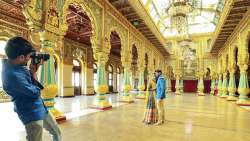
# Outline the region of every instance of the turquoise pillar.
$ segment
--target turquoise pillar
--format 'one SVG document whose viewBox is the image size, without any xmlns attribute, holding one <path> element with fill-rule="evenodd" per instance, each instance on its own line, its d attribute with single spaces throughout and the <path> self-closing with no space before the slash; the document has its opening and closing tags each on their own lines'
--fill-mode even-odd
<svg viewBox="0 0 250 141">
<path fill-rule="evenodd" d="M 180 83 L 180 91 L 182 94 L 184 90 L 183 89 L 183 80 L 181 78 Z"/>
<path fill-rule="evenodd" d="M 44 87 L 45 88 L 41 91 L 41 95 L 44 101 L 45 106 L 47 107 L 49 111 L 58 122 L 61 121 L 66 120 L 66 117 L 58 110 L 54 107 L 55 103 L 55 98 L 58 93 L 58 87 L 56 83 L 55 77 L 55 73 L 54 60 L 55 62 L 53 55 L 55 55 L 54 49 L 55 45 L 55 42 L 52 40 L 56 38 L 56 36 L 46 31 L 45 31 L 38 33 L 40 34 L 41 44 L 41 52 L 43 52 L 49 54 L 50 56 L 49 60 L 45 61 L 41 67 L 41 71 L 39 75 L 40 76 L 39 80 L 40 82 Z"/>
<path fill-rule="evenodd" d="M 205 96 L 204 92 L 204 88 L 203 75 L 201 75 L 198 81 L 198 96 Z"/>
<path fill-rule="evenodd" d="M 131 103 L 134 102 L 133 98 L 130 92 L 132 88 L 130 79 L 131 75 L 131 73 L 129 65 L 125 65 L 124 70 L 124 78 L 123 89 L 123 93 L 120 101 L 123 102 Z"/>
<path fill-rule="evenodd" d="M 97 80 L 95 85 L 95 89 L 96 93 L 97 93 L 95 97 L 94 104 L 93 108 L 104 110 L 111 109 L 112 107 L 112 106 L 108 101 L 106 97 L 106 93 L 108 92 L 108 88 L 106 76 L 105 65 L 108 59 L 108 55 L 106 53 L 98 52 L 100 53 L 96 53 L 98 58 L 97 61 Z"/>
<path fill-rule="evenodd" d="M 211 83 L 210 90 L 211 88 L 210 94 L 213 95 L 214 95 L 215 82 L 215 79 L 212 78 Z"/>
<path fill-rule="evenodd" d="M 229 96 L 227 98 L 228 101 L 236 101 L 237 99 L 236 94 L 235 96 L 236 89 L 235 78 L 235 74 L 234 73 L 236 72 L 230 72 L 230 76 L 228 88 Z"/>
<path fill-rule="evenodd" d="M 140 73 L 139 76 L 139 80 L 138 85 L 139 93 L 136 97 L 136 98 L 141 99 L 145 99 L 145 94 L 144 89 L 145 91 L 144 78 L 144 68 L 140 68 L 142 69 L 139 69 Z"/>
<path fill-rule="evenodd" d="M 218 92 L 217 96 L 221 96 L 222 94 L 222 76 L 223 75 L 219 74 L 218 87 Z"/>
<path fill-rule="evenodd" d="M 228 87 L 227 89 L 228 85 L 228 82 L 227 73 L 224 73 L 223 76 L 223 81 L 221 89 L 222 89 L 222 94 L 219 96 L 222 98 L 226 98 L 228 95 Z"/>
<path fill-rule="evenodd" d="M 180 83 L 179 85 L 180 81 L 179 83 L 180 79 L 179 81 L 179 76 L 176 76 L 176 81 L 175 90 L 176 88 L 175 94 L 177 95 L 181 95 L 180 88 Z"/>
<path fill-rule="evenodd" d="M 248 67 L 248 65 L 244 64 L 245 65 L 241 65 L 240 68 L 240 77 L 238 89 L 239 95 L 240 93 L 239 99 L 236 103 L 239 105 L 244 106 L 250 106 L 250 99 L 248 97 L 249 91 L 249 87 L 247 73 L 246 71 Z"/>
</svg>

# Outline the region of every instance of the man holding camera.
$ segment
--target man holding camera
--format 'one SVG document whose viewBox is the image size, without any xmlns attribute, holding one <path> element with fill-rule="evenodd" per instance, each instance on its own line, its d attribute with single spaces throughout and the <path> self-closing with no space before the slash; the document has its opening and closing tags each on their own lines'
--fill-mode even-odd
<svg viewBox="0 0 250 141">
<path fill-rule="evenodd" d="M 43 87 L 36 79 L 36 71 L 39 65 L 43 63 L 43 59 L 37 66 L 31 63 L 30 70 L 26 68 L 28 61 L 30 61 L 32 55 L 35 51 L 31 44 L 28 41 L 21 37 L 14 37 L 9 39 L 6 45 L 5 50 L 8 60 L 4 62 L 2 72 L 2 76 L 3 88 L 6 92 L 11 98 L 14 104 L 14 110 L 18 115 L 19 119 L 21 120 L 25 127 L 27 135 L 26 137 L 28 141 L 42 141 L 43 127 L 51 133 L 53 137 L 53 141 L 61 141 L 61 133 L 59 128 L 56 122 L 46 108 L 43 101 L 41 97 L 41 93 L 40 92 Z"/>
</svg>

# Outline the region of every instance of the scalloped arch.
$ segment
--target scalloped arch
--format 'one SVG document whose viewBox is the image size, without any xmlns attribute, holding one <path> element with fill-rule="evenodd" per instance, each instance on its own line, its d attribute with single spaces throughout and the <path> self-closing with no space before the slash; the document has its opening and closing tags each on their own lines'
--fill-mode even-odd
<svg viewBox="0 0 250 141">
<path fill-rule="evenodd" d="M 97 30 L 98 28 L 96 24 L 97 24 L 95 15 L 93 15 L 95 14 L 91 11 L 95 9 L 92 9 L 85 4 L 83 0 L 66 0 L 64 5 L 63 8 L 63 20 L 62 18 L 63 22 L 62 21 L 63 25 L 64 29 L 63 27 L 65 33 L 63 34 L 66 34 L 66 32 L 68 29 L 68 25 L 66 19 L 67 14 L 68 10 L 70 4 L 75 4 L 80 5 L 83 11 L 86 12 L 86 13 L 90 20 L 91 21 L 92 35 L 90 38 L 92 46 L 96 47 L 97 41 L 99 39 L 99 35 L 97 34 Z"/>
</svg>

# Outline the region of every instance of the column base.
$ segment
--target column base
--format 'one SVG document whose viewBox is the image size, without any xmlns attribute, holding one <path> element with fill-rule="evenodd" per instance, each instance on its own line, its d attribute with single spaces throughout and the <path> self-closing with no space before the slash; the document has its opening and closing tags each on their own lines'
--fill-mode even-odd
<svg viewBox="0 0 250 141">
<path fill-rule="evenodd" d="M 221 97 L 223 95 L 221 94 L 217 94 L 218 97 Z"/>
<path fill-rule="evenodd" d="M 120 101 L 119 99 L 119 102 L 129 103 L 133 103 L 134 101 L 131 95 L 130 94 L 128 95 L 122 96 Z"/>
<path fill-rule="evenodd" d="M 137 95 L 136 98 L 137 99 L 145 99 L 146 98 L 145 94 L 141 93 Z"/>
<path fill-rule="evenodd" d="M 97 102 L 92 106 L 90 107 L 96 109 L 101 110 L 107 110 L 112 109 L 112 105 L 106 100 L 102 100 Z"/>
<path fill-rule="evenodd" d="M 228 96 L 227 99 L 227 101 L 237 101 L 239 99 L 237 97 L 233 96 Z"/>
<path fill-rule="evenodd" d="M 169 93 L 173 91 L 172 90 L 171 87 L 167 89 L 168 94 Z"/>
<path fill-rule="evenodd" d="M 59 116 L 61 117 L 57 117 L 56 120 L 58 124 L 62 123 L 66 121 L 66 116 Z"/>
<path fill-rule="evenodd" d="M 90 108 L 96 109 L 99 110 L 108 110 L 112 109 L 112 108 L 111 104 L 110 106 L 105 107 L 91 106 Z"/>
<path fill-rule="evenodd" d="M 66 121 L 66 116 L 64 115 L 58 110 L 54 108 L 48 110 L 55 119 L 57 122 L 57 123 L 61 123 Z"/>
<path fill-rule="evenodd" d="M 250 106 L 250 99 L 239 99 L 236 103 L 237 105 L 242 106 Z"/>
<path fill-rule="evenodd" d="M 206 95 L 202 92 L 203 93 L 199 92 L 198 95 L 199 96 L 204 96 Z"/>
<path fill-rule="evenodd" d="M 94 96 L 96 94 L 94 93 L 89 93 L 85 94 L 82 95 L 86 96 Z"/>
<path fill-rule="evenodd" d="M 228 96 L 229 95 L 223 94 L 219 97 L 223 98 L 227 98 Z"/>
<path fill-rule="evenodd" d="M 210 90 L 210 95 L 215 95 L 214 90 Z"/>
<path fill-rule="evenodd" d="M 181 95 L 180 91 L 176 91 L 175 94 L 177 95 Z"/>
</svg>

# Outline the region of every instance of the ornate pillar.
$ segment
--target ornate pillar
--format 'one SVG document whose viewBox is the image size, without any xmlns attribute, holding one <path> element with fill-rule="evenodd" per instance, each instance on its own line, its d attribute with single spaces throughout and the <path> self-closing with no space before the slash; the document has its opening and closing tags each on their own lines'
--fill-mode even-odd
<svg viewBox="0 0 250 141">
<path fill-rule="evenodd" d="M 215 74 L 216 73 L 212 72 L 211 77 L 211 84 L 210 89 L 211 89 L 210 93 L 211 95 L 215 95 L 214 91 L 215 89 L 215 80 L 216 82 Z"/>
<path fill-rule="evenodd" d="M 210 91 L 211 89 L 210 94 L 213 95 L 214 95 L 215 80 L 213 79 L 211 79 L 211 82 Z"/>
<path fill-rule="evenodd" d="M 226 98 L 227 96 L 228 91 L 227 90 L 228 83 L 227 72 L 224 72 L 223 75 L 223 80 L 221 89 L 222 93 L 223 94 L 219 97 L 223 98 Z"/>
<path fill-rule="evenodd" d="M 235 94 L 236 90 L 235 77 L 235 69 L 233 68 L 231 69 L 230 70 L 230 76 L 228 88 L 229 96 L 227 98 L 228 101 L 236 101 L 237 99 L 236 95 Z"/>
<path fill-rule="evenodd" d="M 247 71 L 248 65 L 246 64 L 239 64 L 240 70 L 240 77 L 238 89 L 239 95 L 240 93 L 239 100 L 237 102 L 238 105 L 245 106 L 250 106 L 250 99 L 248 97 L 249 91 L 249 87 L 247 75 Z"/>
<path fill-rule="evenodd" d="M 219 77 L 218 80 L 218 92 L 217 96 L 221 96 L 222 94 L 222 74 L 220 72 L 218 76 Z"/>
<path fill-rule="evenodd" d="M 64 36 L 59 36 L 57 41 L 56 44 L 57 47 L 59 51 L 57 64 L 58 78 L 59 76 L 57 84 L 58 86 L 59 91 L 58 92 L 58 96 L 63 96 L 64 91 L 63 90 L 63 85 L 64 87 L 63 80 L 63 61 L 64 49 L 63 51 L 64 47 Z"/>
<path fill-rule="evenodd" d="M 171 80 L 168 76 L 167 81 L 167 92 L 170 93 L 172 92 L 172 89 Z"/>
<path fill-rule="evenodd" d="M 46 53 L 50 54 L 50 59 L 44 63 L 41 67 L 40 82 L 43 84 L 44 88 L 41 92 L 42 98 L 44 99 L 44 103 L 52 114 L 58 122 L 59 121 L 66 120 L 66 117 L 58 110 L 54 107 L 55 103 L 55 97 L 58 91 L 58 88 L 55 79 L 54 56 L 53 58 L 55 45 L 55 40 L 57 37 L 56 35 L 50 32 L 46 31 L 43 31 L 38 34 L 40 34 L 41 46 L 41 51 Z"/>
<path fill-rule="evenodd" d="M 201 41 L 200 44 L 198 52 L 198 67 L 199 71 L 198 78 L 198 83 L 197 88 L 198 92 L 198 96 L 205 96 L 204 91 L 204 60 L 203 56 L 204 58 L 203 48 L 202 50 L 204 43 L 204 41 Z"/>
<path fill-rule="evenodd" d="M 249 63 L 248 45 L 247 40 L 247 34 L 246 36 L 245 34 L 243 39 L 241 39 L 241 35 L 239 35 L 238 38 L 239 46 L 238 65 L 240 69 L 240 77 L 238 89 L 239 95 L 240 93 L 239 99 L 236 103 L 239 105 L 244 106 L 250 106 L 250 99 L 248 97 L 249 92 L 250 92 L 249 88 L 247 72 L 248 67 Z"/>
<path fill-rule="evenodd" d="M 231 47 L 229 49 L 229 75 L 230 73 L 229 77 L 229 81 L 228 88 L 229 96 L 227 98 L 228 101 L 236 101 L 237 99 L 236 94 L 235 96 L 236 89 L 237 91 L 236 87 L 235 78 L 236 67 L 236 63 L 237 61 L 235 56 L 234 55 L 234 49 L 235 48 Z"/>
<path fill-rule="evenodd" d="M 138 69 L 139 73 L 139 80 L 138 85 L 139 93 L 136 97 L 136 98 L 141 99 L 145 99 L 145 94 L 144 90 L 145 90 L 144 78 L 145 62 L 144 63 L 145 58 L 144 51 L 140 51 L 139 54 L 138 59 L 139 63 L 137 71 Z"/>
<path fill-rule="evenodd" d="M 177 95 L 181 95 L 180 89 L 180 85 L 181 73 L 181 60 L 178 58 L 181 56 L 178 51 L 176 51 L 176 55 L 177 55 L 176 59 L 175 70 L 175 76 L 176 80 L 175 89 L 176 89 L 175 94 Z"/>
<path fill-rule="evenodd" d="M 107 53 L 103 51 L 98 51 L 94 50 L 94 57 L 96 58 L 97 62 L 97 80 L 95 85 L 96 97 L 95 95 L 94 105 L 93 107 L 97 109 L 106 110 L 111 109 L 112 107 L 112 106 L 108 101 L 106 97 L 106 93 L 108 92 L 108 88 L 106 75 L 105 66 L 108 60 L 108 53 Z"/>
<path fill-rule="evenodd" d="M 127 62 L 123 62 L 124 71 L 123 84 L 123 91 L 122 96 L 120 101 L 123 102 L 131 103 L 134 102 L 132 95 L 130 93 L 131 89 L 132 91 L 131 80 L 131 62 L 129 61 Z"/>
<path fill-rule="evenodd" d="M 180 72 L 176 72 L 176 76 L 175 74 L 176 79 L 175 90 L 176 88 L 175 94 L 177 95 L 181 95 L 180 88 Z"/>
<path fill-rule="evenodd" d="M 205 96 L 204 91 L 204 83 L 203 76 L 203 72 L 200 72 L 198 75 L 199 78 L 198 83 L 197 90 L 198 88 L 198 96 Z"/>
<path fill-rule="evenodd" d="M 183 79 L 180 79 L 180 92 L 183 93 L 184 92 L 183 87 L 184 83 L 183 85 Z"/>
<path fill-rule="evenodd" d="M 139 83 L 138 84 L 139 94 L 135 97 L 141 99 L 145 99 L 145 95 L 144 88 L 145 90 L 144 79 L 144 72 L 145 66 L 144 68 L 143 66 L 139 68 Z"/>
<path fill-rule="evenodd" d="M 113 89 L 114 93 L 118 93 L 117 82 L 118 81 L 117 78 L 117 69 L 115 69 L 113 75 L 113 81 L 114 79 L 113 84 Z"/>
<path fill-rule="evenodd" d="M 171 93 L 172 92 L 171 87 L 171 71 L 169 67 L 167 69 L 166 78 L 167 80 L 166 85 L 166 89 L 167 87 L 166 93 Z"/>
</svg>

